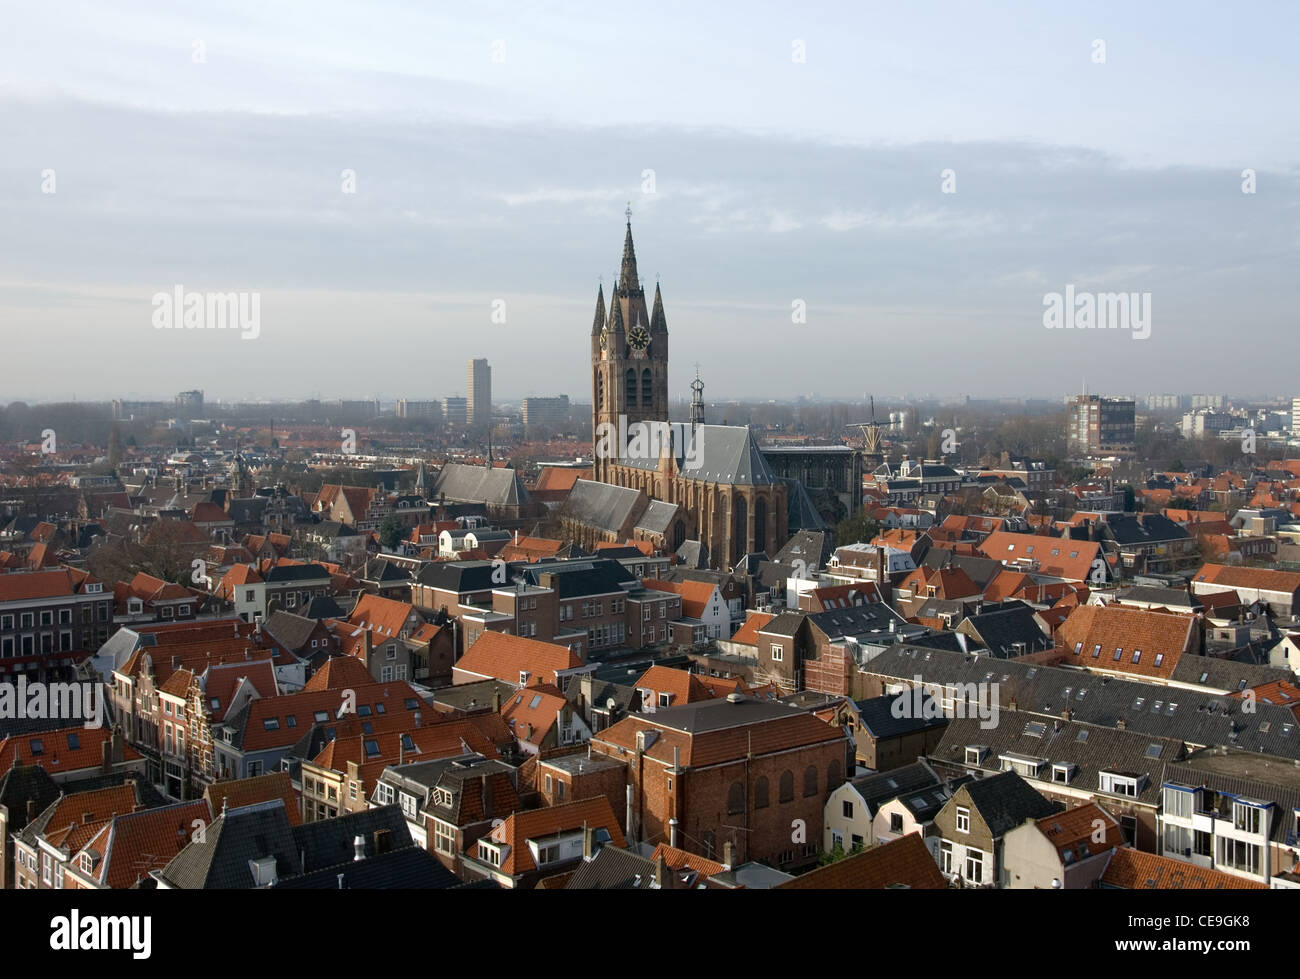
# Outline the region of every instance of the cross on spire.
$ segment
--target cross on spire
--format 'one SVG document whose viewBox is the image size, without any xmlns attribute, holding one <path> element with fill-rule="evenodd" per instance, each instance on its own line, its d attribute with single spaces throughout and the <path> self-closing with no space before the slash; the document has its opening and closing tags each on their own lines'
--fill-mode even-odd
<svg viewBox="0 0 1300 979">
<path fill-rule="evenodd" d="M 629 200 L 626 207 L 625 212 L 627 222 L 630 226 L 630 219 L 632 215 L 632 211 L 630 205 L 630 200 Z"/>
</svg>

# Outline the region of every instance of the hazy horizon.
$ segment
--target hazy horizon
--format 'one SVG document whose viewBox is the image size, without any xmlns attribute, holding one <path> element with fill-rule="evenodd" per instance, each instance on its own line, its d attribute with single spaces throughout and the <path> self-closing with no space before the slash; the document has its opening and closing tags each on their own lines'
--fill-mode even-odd
<svg viewBox="0 0 1300 979">
<path fill-rule="evenodd" d="M 209 400 L 463 397 L 468 359 L 488 358 L 497 399 L 561 395 L 589 401 L 589 330 L 599 280 L 608 295 L 621 252 L 627 203 L 646 289 L 661 280 L 670 339 L 670 398 L 685 399 L 698 362 L 707 400 L 854 400 L 885 391 L 1056 400 L 1081 389 L 1112 395 L 1293 391 L 1300 174 L 1292 45 L 1300 14 L 1288 5 L 1101 4 L 1063 11 L 1017 2 L 995 10 L 937 4 L 864 10 L 663 4 L 650 15 L 604 7 L 482 5 L 447 13 L 387 1 L 366 6 L 232 3 L 219 13 L 145 2 L 123 11 L 53 2 L 12 12 L 16 27 L 0 44 L 0 124 L 10 137 L 0 168 L 0 305 L 7 363 L 0 401 L 169 400 L 178 390 L 203 389 Z M 1045 330 L 1045 296 L 1066 290 L 1150 295 L 1150 337 L 1136 342 L 1130 330 Z M 259 332 L 154 329 L 153 296 L 176 289 L 257 295 Z"/>
</svg>

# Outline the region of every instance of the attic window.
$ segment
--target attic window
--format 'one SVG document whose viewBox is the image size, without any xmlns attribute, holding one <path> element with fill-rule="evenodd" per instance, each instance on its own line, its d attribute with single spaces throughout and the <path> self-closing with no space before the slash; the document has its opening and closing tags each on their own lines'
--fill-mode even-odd
<svg viewBox="0 0 1300 979">
<path fill-rule="evenodd" d="M 40 739 L 33 739 L 30 743 L 30 750 L 32 755 L 37 756 L 42 755 L 44 750 L 43 747 L 43 741 Z"/>
<path fill-rule="evenodd" d="M 1101 649 L 1101 644 L 1099 643 L 1094 645 L 1092 653 L 1092 658 L 1099 658 L 1100 653 Z"/>
<path fill-rule="evenodd" d="M 329 713 L 325 710 L 321 710 L 314 712 L 314 720 L 318 723 L 322 723 L 329 720 Z"/>
<path fill-rule="evenodd" d="M 1141 654 L 1141 649 L 1135 649 L 1131 661 L 1132 664 L 1138 664 L 1140 660 Z"/>
<path fill-rule="evenodd" d="M 1117 662 L 1121 660 L 1123 652 L 1122 647 L 1116 647 L 1114 651 L 1113 661 Z"/>
<path fill-rule="evenodd" d="M 401 744 L 404 751 L 415 751 L 416 749 L 412 736 L 408 733 L 401 736 Z"/>
<path fill-rule="evenodd" d="M 77 733 L 69 733 L 67 736 L 67 746 L 69 750 L 78 750 L 80 747 L 79 737 Z"/>
<path fill-rule="evenodd" d="M 219 709 L 220 703 L 219 698 L 214 697 L 210 699 L 209 704 L 211 710 L 215 711 Z"/>
<path fill-rule="evenodd" d="M 414 710 L 418 708 L 418 700 L 415 698 L 406 698 L 404 701 L 404 707 L 408 710 Z"/>
<path fill-rule="evenodd" d="M 1156 653 L 1154 661 L 1154 666 L 1158 667 L 1162 665 L 1164 655 L 1161 651 L 1161 653 Z"/>
<path fill-rule="evenodd" d="M 1144 756 L 1150 759 L 1157 759 L 1161 756 L 1162 749 L 1161 745 L 1155 743 L 1148 745 Z"/>
<path fill-rule="evenodd" d="M 270 731 L 279 729 L 279 722 L 277 717 L 270 717 L 263 720 L 264 729 Z"/>
<path fill-rule="evenodd" d="M 367 758 L 377 757 L 380 753 L 378 742 L 372 739 L 368 739 L 364 741 L 364 750 Z"/>
<path fill-rule="evenodd" d="M 542 698 L 540 694 L 535 694 L 530 701 L 529 710 L 535 710 L 541 704 Z"/>
</svg>

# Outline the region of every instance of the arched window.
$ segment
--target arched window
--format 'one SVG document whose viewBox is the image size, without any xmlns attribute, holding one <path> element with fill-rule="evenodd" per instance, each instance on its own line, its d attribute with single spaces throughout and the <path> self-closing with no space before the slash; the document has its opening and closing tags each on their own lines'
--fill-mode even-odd
<svg viewBox="0 0 1300 979">
<path fill-rule="evenodd" d="M 650 407 L 653 401 L 653 386 L 650 368 L 643 368 L 641 375 L 641 403 L 642 407 Z"/>
<path fill-rule="evenodd" d="M 627 369 L 625 377 L 625 383 L 626 389 L 625 394 L 626 408 L 630 409 L 636 407 L 636 373 L 634 369 Z"/>
<path fill-rule="evenodd" d="M 605 382 L 603 373 L 597 375 L 597 410 L 602 411 L 605 407 Z"/>
<path fill-rule="evenodd" d="M 766 551 L 766 534 L 767 504 L 765 499 L 761 497 L 756 500 L 755 511 L 755 537 L 753 549 L 756 553 Z"/>
<path fill-rule="evenodd" d="M 745 793 L 744 788 L 741 782 L 737 781 L 732 783 L 729 790 L 728 799 L 728 814 L 731 815 L 743 813 L 745 810 Z"/>
<path fill-rule="evenodd" d="M 804 797 L 815 796 L 818 792 L 818 772 L 816 766 L 810 764 L 806 769 L 804 775 L 804 789 L 803 793 Z"/>
<path fill-rule="evenodd" d="M 677 550 L 684 544 L 686 537 L 686 533 L 684 524 L 680 519 L 674 524 L 673 537 L 673 549 Z"/>
<path fill-rule="evenodd" d="M 766 808 L 769 804 L 769 782 L 766 776 L 760 776 L 755 783 L 754 794 L 754 809 Z"/>
<path fill-rule="evenodd" d="M 786 769 L 781 776 L 779 784 L 779 801 L 783 803 L 793 801 L 794 797 L 794 774 L 790 771 Z"/>
<path fill-rule="evenodd" d="M 737 557 L 748 552 L 747 539 L 747 503 L 744 497 L 737 496 L 735 500 L 735 526 L 734 539 L 738 548 Z"/>
<path fill-rule="evenodd" d="M 843 781 L 841 764 L 837 761 L 833 761 L 828 765 L 827 780 L 827 785 L 828 791 L 832 791 L 840 785 Z"/>
</svg>

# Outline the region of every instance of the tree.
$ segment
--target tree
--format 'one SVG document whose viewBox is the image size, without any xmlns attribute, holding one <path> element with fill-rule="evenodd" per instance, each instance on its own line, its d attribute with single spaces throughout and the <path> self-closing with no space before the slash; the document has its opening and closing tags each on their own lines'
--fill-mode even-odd
<svg viewBox="0 0 1300 979">
<path fill-rule="evenodd" d="M 378 530 L 380 543 L 388 550 L 395 550 L 404 535 L 404 528 L 393 514 L 389 514 L 382 522 Z"/>
<path fill-rule="evenodd" d="M 836 548 L 854 543 L 871 541 L 879 532 L 879 524 L 864 511 L 860 511 L 854 515 L 841 520 L 834 528 L 834 540 Z"/>
</svg>

